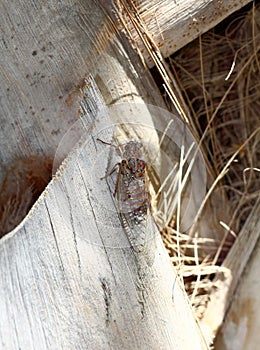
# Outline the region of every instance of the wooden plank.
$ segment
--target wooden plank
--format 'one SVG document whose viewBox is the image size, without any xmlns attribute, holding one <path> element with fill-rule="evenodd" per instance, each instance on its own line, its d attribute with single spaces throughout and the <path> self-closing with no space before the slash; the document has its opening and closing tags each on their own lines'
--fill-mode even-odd
<svg viewBox="0 0 260 350">
<path fill-rule="evenodd" d="M 200 0 L 151 0 L 143 0 L 139 1 L 134 6 L 132 1 L 119 0 L 119 9 L 126 5 L 130 10 L 132 14 L 136 13 L 143 23 L 143 32 L 149 35 L 164 58 L 168 57 L 181 48 L 199 36 L 215 26 L 231 14 L 252 1 L 248 0 L 235 1 L 235 0 L 224 1 Z M 135 41 L 135 45 L 139 48 L 148 66 L 153 67 L 154 63 L 144 46 L 142 39 L 133 27 L 124 12 L 120 15 L 124 18 L 129 27 L 130 32 Z"/>
<path fill-rule="evenodd" d="M 224 272 L 223 271 L 218 274 L 215 279 L 215 288 L 211 294 L 208 306 L 201 323 L 205 335 L 209 338 L 213 338 L 221 325 L 226 315 L 234 300 L 235 291 L 240 283 L 244 283 L 242 279 L 242 275 L 246 267 L 251 256 L 256 249 L 257 253 L 257 243 L 259 239 L 260 231 L 260 200 L 258 200 L 255 205 L 247 220 L 222 265 Z"/>
<path fill-rule="evenodd" d="M 115 207 L 108 188 L 103 187 L 99 194 L 105 204 L 100 208 L 88 178 L 91 159 L 95 159 L 97 146 L 94 140 L 81 144 L 63 165 L 61 172 L 57 175 L 22 224 L 0 242 L 1 275 L 0 290 L 3 309 L 0 321 L 0 340 L 2 348 L 20 349 L 84 348 L 88 347 L 103 348 L 178 348 L 206 349 L 183 292 L 177 283 L 176 278 L 157 234 L 155 241 L 156 247 L 152 266 L 147 259 L 138 256 L 127 246 L 114 249 L 119 239 L 126 241 L 115 212 L 108 214 L 102 209 Z M 79 119 L 77 112 L 82 93 L 79 87 L 87 73 L 93 73 L 96 85 L 90 83 L 86 111 L 94 118 L 99 110 L 106 111 L 105 104 L 112 105 L 118 101 L 131 103 L 136 108 L 131 113 L 131 107 L 120 121 L 136 121 L 135 113 L 144 102 L 163 106 L 162 101 L 155 85 L 140 64 L 134 51 L 126 52 L 115 37 L 98 56 L 96 48 L 98 35 L 108 24 L 103 10 L 96 1 L 79 1 L 56 3 L 30 1 L 2 2 L 0 6 L 0 18 L 2 26 L 1 54 L 1 82 L 0 91 L 2 98 L 0 109 L 0 162 L 6 166 L 19 157 L 37 154 L 53 156 L 67 129 Z M 153 125 L 152 117 L 147 113 L 146 123 Z M 64 153 L 58 152 L 58 163 L 74 143 Z M 104 222 L 112 229 L 108 230 Z M 102 94 L 104 101 L 99 100 Z"/>
<path fill-rule="evenodd" d="M 104 35 L 104 29 L 107 25 L 105 14 L 101 15 L 102 10 L 95 1 L 84 1 L 76 0 L 49 5 L 48 1 L 41 2 L 40 8 L 34 1 L 22 2 L 17 0 L 13 3 L 7 2 L 0 2 L 0 19 L 2 26 L 2 38 L 0 42 L 1 56 L 1 66 L 0 75 L 1 79 L 0 94 L 3 102 L 0 107 L 0 138 L 1 142 L 0 155 L 0 162 L 5 168 L 15 159 L 33 154 L 43 154 L 51 157 L 69 126 L 78 119 L 77 105 L 80 94 L 78 87 L 83 82 L 83 77 L 96 67 L 100 58 L 97 54 L 96 47 L 102 46 L 99 40 L 101 31 L 104 49 L 110 34 Z M 205 1 L 171 0 L 149 1 L 138 1 L 138 11 L 148 31 L 165 58 L 192 40 L 200 34 L 213 27 L 229 14 L 245 5 L 250 0 L 236 1 Z M 0 182 L 4 175 L 4 168 L 0 167 Z M 137 46 L 142 46 L 140 39 L 136 36 Z M 149 63 L 150 59 L 143 49 L 143 54 Z"/>
<path fill-rule="evenodd" d="M 1 347 L 14 349 L 93 348 L 104 349 L 112 347 L 114 349 L 164 349 L 183 348 L 206 349 L 184 293 L 180 287 L 158 233 L 154 230 L 154 238 L 149 243 L 149 250 L 147 254 L 133 252 L 122 229 L 113 197 L 106 182 L 100 180 L 95 167 L 100 155 L 100 146 L 96 141 L 96 131 L 91 122 L 94 118 L 98 127 L 107 115 L 98 111 L 102 108 L 102 101 L 93 81 L 89 80 L 87 85 L 89 93 L 84 103 L 90 101 L 83 106 L 87 112 L 84 123 L 87 133 L 78 146 L 64 162 L 61 168 L 22 224 L 2 240 L 0 257 L 1 263 L 0 291 L 3 308 L 0 320 Z M 109 155 L 109 150 L 102 151 L 104 161 Z M 99 197 L 95 191 L 95 180 L 99 185 Z M 91 102 L 90 96 L 95 97 Z"/>
<path fill-rule="evenodd" d="M 29 155 L 37 152 L 54 154 L 57 146 L 67 144 L 61 141 L 65 131 L 78 120 L 79 101 L 82 94 L 76 85 L 88 71 L 93 69 L 96 83 L 90 80 L 85 91 L 85 116 L 93 118 L 82 121 L 88 138 L 84 142 L 84 136 L 78 147 L 63 164 L 58 173 L 25 219 L 17 228 L 2 239 L 0 246 L 1 274 L 0 291 L 3 308 L 0 323 L 1 348 L 21 349 L 86 348 L 166 348 L 185 347 L 206 348 L 194 319 L 185 295 L 179 286 L 174 272 L 157 233 L 153 242 L 155 248 L 151 258 L 134 254 L 127 242 L 115 210 L 110 212 L 105 208 L 115 208 L 114 200 L 105 182 L 99 182 L 98 197 L 93 188 L 91 171 L 97 159 L 104 162 L 108 159 L 109 149 L 103 151 L 103 156 L 98 159 L 96 153 L 100 146 L 95 143 L 92 121 L 107 114 L 105 104 L 127 101 L 137 108 L 131 113 L 130 107 L 122 120 L 135 120 L 135 113 L 145 100 L 158 105 L 162 103 L 155 86 L 142 68 L 136 69 L 134 60 L 126 54 L 119 42 L 110 45 L 101 58 L 93 54 L 93 43 L 97 32 L 107 21 L 102 10 L 93 2 L 82 2 L 55 4 L 51 8 L 47 2 L 41 2 L 41 10 L 34 3 L 2 5 L 1 18 L 4 27 L 3 60 L 1 70 L 3 77 L 2 91 L 4 103 L 1 110 L 1 127 L 2 137 L 1 158 L 5 163 L 22 154 Z M 105 130 L 107 135 L 114 129 L 112 120 Z M 61 160 L 63 147 L 59 147 L 56 156 Z M 146 123 L 153 123 L 147 112 Z M 15 39 L 10 45 L 11 32 Z M 100 170 L 106 171 L 106 163 Z M 192 337 L 186 335 L 187 329 Z"/>
<path fill-rule="evenodd" d="M 259 268 L 260 250 L 259 239 L 252 254 L 246 265 L 245 270 L 240 279 L 238 287 L 234 292 L 230 301 L 230 307 L 226 315 L 225 320 L 217 336 L 215 343 L 215 350 L 230 349 L 235 349 L 239 350 L 248 349 L 254 349 L 260 340 L 259 329 L 260 319 L 260 315 L 258 311 L 260 302 L 259 293 L 260 284 L 259 279 Z M 242 256 L 240 257 L 244 260 Z"/>
</svg>

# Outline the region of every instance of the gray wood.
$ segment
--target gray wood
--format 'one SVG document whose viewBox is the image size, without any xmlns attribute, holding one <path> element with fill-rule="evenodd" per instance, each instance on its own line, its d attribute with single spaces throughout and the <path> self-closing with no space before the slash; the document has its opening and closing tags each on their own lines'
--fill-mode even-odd
<svg viewBox="0 0 260 350">
<path fill-rule="evenodd" d="M 113 197 L 106 182 L 91 176 L 100 153 L 97 152 L 101 146 L 96 143 L 92 121 L 102 104 L 97 91 L 95 109 L 91 110 L 91 105 L 86 106 L 88 111 L 84 121 L 86 131 L 76 149 L 71 153 L 22 224 L 1 241 L 1 299 L 3 303 L 0 321 L 1 349 L 55 349 L 93 348 L 104 349 L 161 349 L 184 348 L 202 349 L 207 347 L 200 336 L 184 293 L 180 287 L 163 246 L 158 232 L 154 229 L 154 237 L 148 244 L 148 252 L 134 253 L 129 245 L 119 220 Z M 89 80 L 88 85 L 93 97 L 94 83 Z M 95 180 L 99 183 L 99 196 L 95 191 Z"/>
<path fill-rule="evenodd" d="M 14 159 L 35 154 L 41 154 L 52 156 L 69 126 L 78 119 L 77 111 L 80 94 L 78 87 L 82 82 L 84 76 L 91 72 L 96 67 L 108 41 L 109 24 L 99 3 L 93 0 L 85 1 L 76 0 L 59 3 L 50 3 L 46 1 L 37 2 L 29 0 L 25 2 L 16 1 L 12 3 L 3 0 L 0 5 L 1 41 L 0 39 L 1 61 L 0 77 L 1 81 L 0 94 L 2 101 L 0 108 L 0 165 L 0 182 L 6 169 Z M 147 29 L 165 57 L 173 53 L 203 32 L 211 28 L 232 12 L 237 10 L 250 1 L 246 0 L 237 2 L 232 0 L 224 2 L 176 0 L 145 1 L 139 2 L 141 17 Z M 111 10 L 110 3 L 106 2 L 107 8 Z M 136 37 L 137 42 L 141 45 L 140 38 Z M 143 55 L 150 60 L 144 50 Z M 151 91 L 156 88 L 151 86 Z"/>
<path fill-rule="evenodd" d="M 205 313 L 201 323 L 204 333 L 208 339 L 213 339 L 226 316 L 229 314 L 230 307 L 236 302 L 234 299 L 236 292 L 241 283 L 244 285 L 243 279 L 247 280 L 248 276 L 253 274 L 253 272 L 247 271 L 247 273 L 244 272 L 252 255 L 253 254 L 257 260 L 258 254 L 258 244 L 260 232 L 260 200 L 259 198 L 242 229 L 229 252 L 222 265 L 220 273 L 217 274 L 214 282 L 216 287 L 212 293 Z M 256 311 L 257 307 L 253 309 Z"/>
<path fill-rule="evenodd" d="M 148 33 L 164 58 L 169 56 L 199 36 L 215 26 L 231 14 L 252 1 L 248 0 L 243 0 L 239 1 L 233 0 L 223 1 L 201 0 L 138 0 L 137 11 L 143 23 L 142 27 L 146 33 Z M 138 46 L 147 64 L 151 67 L 154 63 L 144 46 L 143 42 L 124 15 L 124 10 L 122 10 L 122 15 L 133 38 L 136 46 Z M 118 6 L 121 10 L 123 5 L 127 1 L 118 0 Z"/>
<path fill-rule="evenodd" d="M 259 275 L 259 258 L 260 251 L 259 240 L 258 240 L 246 265 L 243 273 L 240 278 L 238 287 L 234 292 L 232 296 L 232 300 L 229 300 L 229 307 L 226 314 L 225 319 L 217 336 L 215 343 L 215 350 L 230 349 L 235 349 L 239 350 L 248 349 L 254 349 L 260 340 L 259 327 L 260 322 L 259 305 L 260 299 L 259 290 L 260 286 Z M 243 261 L 245 256 L 241 255 Z M 254 234 L 255 232 L 250 233 Z"/>
<path fill-rule="evenodd" d="M 179 286 L 156 230 L 147 255 L 134 254 L 128 244 L 115 211 L 109 212 L 106 208 L 116 208 L 110 189 L 105 182 L 95 187 L 88 176 L 96 156 L 96 150 L 100 148 L 91 137 L 92 121 L 98 119 L 97 111 L 105 110 L 105 104 L 113 105 L 117 102 L 127 102 L 136 108 L 120 119 L 136 121 L 135 113 L 144 102 L 164 106 L 156 88 L 131 49 L 126 53 L 117 39 L 108 39 L 106 34 L 112 31 L 103 10 L 96 1 L 64 1 L 60 3 L 27 1 L 11 3 L 5 0 L 0 6 L 1 39 L 0 86 L 1 105 L 0 110 L 0 181 L 5 170 L 15 159 L 36 154 L 54 157 L 57 166 L 81 135 L 81 143 L 64 163 L 60 170 L 24 221 L 0 242 L 0 294 L 1 299 L 0 336 L 1 349 L 111 348 L 161 349 L 184 348 L 201 349 L 206 347 L 199 332 L 184 294 Z M 155 15 L 146 22 L 150 32 L 156 35 L 156 44 L 160 46 L 158 38 L 164 36 L 163 54 L 168 55 L 219 21 L 225 16 L 249 1 L 237 3 L 229 2 L 227 11 L 221 10 L 214 16 L 216 5 L 212 2 L 180 2 L 164 1 L 148 7 L 142 2 L 148 16 L 154 11 Z M 79 121 L 78 107 L 83 94 L 80 88 L 84 77 L 93 74 L 95 83 L 90 79 L 88 101 L 85 105 L 89 112 L 90 119 Z M 79 123 L 79 134 L 71 141 L 71 132 L 64 135 L 75 122 Z M 108 148 L 98 160 L 99 166 L 110 157 Z M 203 12 L 207 10 L 211 20 L 204 26 Z M 147 110 L 146 123 L 152 127 L 153 121 Z M 113 119 L 103 135 L 109 136 Z M 98 197 L 93 190 L 98 188 Z"/>
<path fill-rule="evenodd" d="M 0 333 L 0 348 L 5 349 L 84 349 L 88 348 L 107 349 L 166 349 L 185 348 L 202 349 L 206 347 L 185 295 L 180 286 L 155 228 L 150 231 L 154 236 L 149 241 L 147 252 L 138 254 L 133 252 L 120 223 L 111 190 L 106 181 L 99 181 L 100 173 L 109 168 L 110 148 L 102 149 L 96 142 L 96 132 L 102 132 L 104 137 L 110 137 L 114 131 L 113 123 L 105 104 L 113 106 L 117 102 L 126 102 L 132 106 L 121 118 L 121 122 L 136 121 L 136 110 L 147 102 L 157 105 L 163 105 L 155 86 L 140 64 L 132 58 L 136 56 L 131 50 L 127 53 L 115 37 L 102 52 L 95 48 L 101 29 L 108 26 L 104 12 L 95 1 L 78 1 L 57 3 L 29 1 L 25 3 L 18 2 L 14 4 L 2 1 L 0 14 L 2 27 L 1 94 L 3 103 L 0 108 L 1 136 L 0 160 L 2 164 L 8 165 L 13 159 L 37 153 L 54 156 L 57 165 L 72 147 L 77 137 L 67 145 L 73 131 L 70 126 L 75 124 L 80 142 L 64 161 L 58 172 L 24 220 L 18 227 L 3 238 L 0 244 L 0 292 L 1 302 Z M 95 78 L 88 78 L 84 93 L 77 86 L 90 71 Z M 147 108 L 145 122 L 152 127 L 153 121 Z M 82 98 L 83 119 L 79 119 L 78 109 Z"/>
</svg>

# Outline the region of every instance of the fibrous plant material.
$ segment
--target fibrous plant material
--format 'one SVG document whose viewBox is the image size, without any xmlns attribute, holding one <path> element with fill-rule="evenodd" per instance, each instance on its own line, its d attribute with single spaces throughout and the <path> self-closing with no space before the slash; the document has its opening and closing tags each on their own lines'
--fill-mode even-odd
<svg viewBox="0 0 260 350">
<path fill-rule="evenodd" d="M 224 194 L 222 206 L 230 215 L 228 221 L 220 218 L 219 224 L 226 230 L 226 234 L 221 241 L 214 240 L 209 231 L 209 237 L 200 237 L 200 232 L 196 232 L 191 236 L 187 233 L 176 232 L 175 221 L 163 231 L 163 237 L 171 258 L 175 265 L 181 264 L 181 269 L 186 285 L 186 289 L 199 315 L 204 311 L 202 306 L 213 285 L 212 281 L 214 276 L 221 268 L 221 263 L 230 248 L 230 243 L 237 237 L 253 207 L 256 200 L 259 196 L 259 161 L 260 157 L 259 136 L 259 128 L 260 94 L 259 83 L 260 61 L 259 57 L 260 43 L 260 6 L 252 4 L 241 11 L 232 15 L 214 29 L 208 32 L 181 50 L 169 59 L 169 64 L 181 90 L 190 111 L 191 124 L 196 126 L 195 132 L 200 134 L 201 142 L 213 183 L 217 181 L 218 189 Z M 216 248 L 214 256 L 202 252 L 209 252 L 209 245 Z M 227 237 L 233 237 L 228 243 Z M 176 256 L 181 256 L 181 262 Z"/>
</svg>

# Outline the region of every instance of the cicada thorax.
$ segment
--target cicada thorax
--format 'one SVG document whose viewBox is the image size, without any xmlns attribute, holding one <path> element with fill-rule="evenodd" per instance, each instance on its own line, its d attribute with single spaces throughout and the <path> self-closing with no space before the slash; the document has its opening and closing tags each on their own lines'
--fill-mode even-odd
<svg viewBox="0 0 260 350">
<path fill-rule="evenodd" d="M 142 147 L 143 147 L 141 142 L 134 141 L 130 141 L 124 145 L 124 151 L 122 155 L 123 159 L 128 159 L 130 160 L 131 158 L 134 159 L 142 158 L 143 153 L 142 151 Z"/>
</svg>

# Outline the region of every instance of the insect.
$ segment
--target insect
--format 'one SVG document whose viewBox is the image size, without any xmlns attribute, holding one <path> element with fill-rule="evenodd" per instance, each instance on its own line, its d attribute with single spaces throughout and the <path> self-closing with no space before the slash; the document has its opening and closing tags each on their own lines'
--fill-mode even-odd
<svg viewBox="0 0 260 350">
<path fill-rule="evenodd" d="M 143 160 L 142 143 L 135 141 L 131 141 L 123 145 L 117 146 L 98 139 L 98 141 L 116 148 L 117 153 L 121 154 L 122 158 L 121 162 L 116 163 L 113 167 L 102 179 L 103 179 L 109 176 L 118 168 L 117 176 L 114 193 L 114 196 L 117 196 L 120 219 L 124 230 L 127 236 L 131 246 L 135 252 L 140 252 L 144 250 L 147 242 L 147 219 L 149 218 L 150 210 L 150 200 L 148 188 L 147 163 Z M 119 149 L 123 147 L 123 152 Z"/>
</svg>

